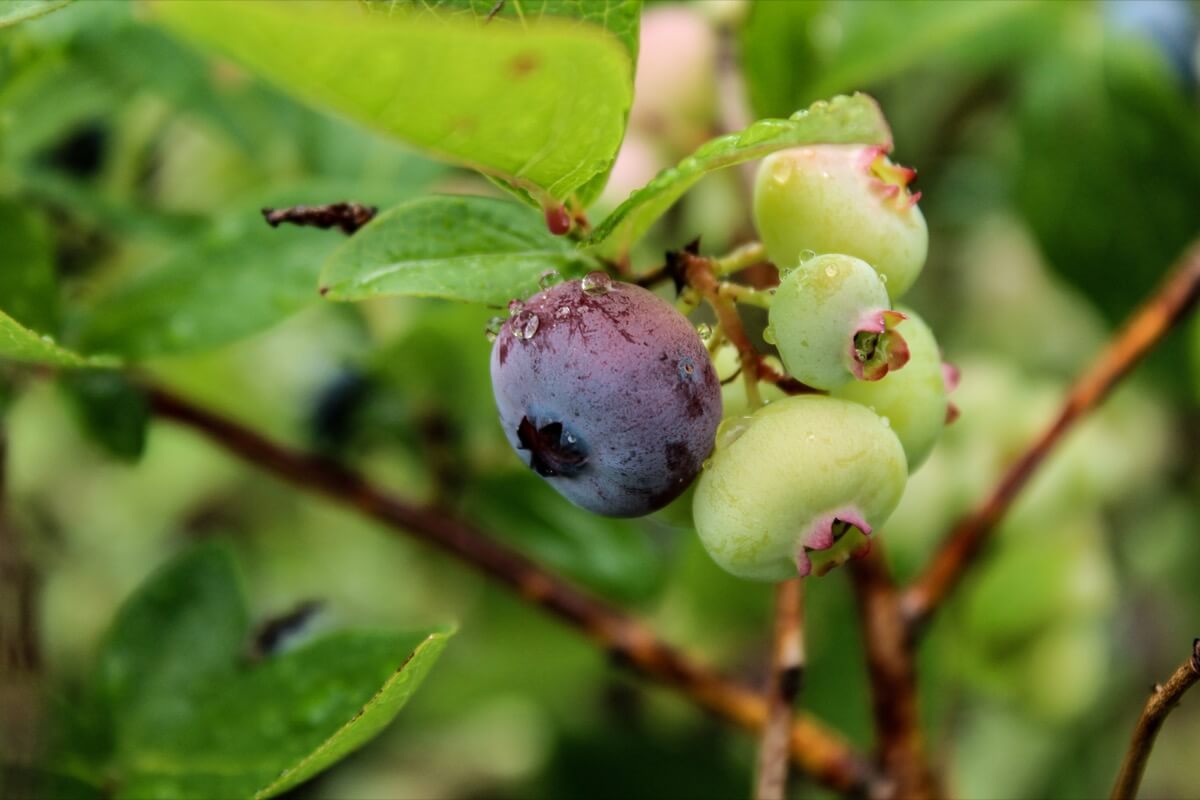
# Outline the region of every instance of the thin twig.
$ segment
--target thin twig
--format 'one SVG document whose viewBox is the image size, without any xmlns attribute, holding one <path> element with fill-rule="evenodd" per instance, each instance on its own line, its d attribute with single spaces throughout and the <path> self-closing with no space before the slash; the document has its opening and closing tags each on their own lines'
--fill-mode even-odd
<svg viewBox="0 0 1200 800">
<path fill-rule="evenodd" d="M 377 207 L 353 202 L 338 202 L 329 204 L 310 206 L 302 205 L 279 209 L 263 208 L 262 213 L 267 223 L 273 227 L 286 223 L 323 229 L 338 228 L 345 234 L 351 235 L 372 220 L 377 212 Z"/>
<path fill-rule="evenodd" d="M 1133 736 L 1111 794 L 1112 800 L 1134 800 L 1136 795 L 1151 751 L 1158 733 L 1170 712 L 1180 701 L 1185 692 L 1200 679 L 1200 639 L 1194 639 L 1191 657 L 1173 673 L 1165 684 L 1155 686 L 1134 730 Z"/>
<path fill-rule="evenodd" d="M 783 800 L 786 792 L 789 767 L 789 733 L 792 726 L 793 708 L 802 685 L 805 660 L 803 625 L 803 579 L 797 577 L 784 582 L 777 587 L 773 643 L 772 663 L 767 696 L 767 720 L 761 736 L 755 796 L 757 800 Z"/>
<path fill-rule="evenodd" d="M 1036 470 L 1075 423 L 1103 401 L 1119 381 L 1188 314 L 1200 296 L 1200 243 L 1195 243 L 1188 249 L 1178 266 L 1159 289 L 1133 315 L 1071 388 L 1061 410 L 1053 422 L 1009 469 L 986 500 L 952 529 L 927 568 L 904 592 L 903 607 L 910 624 L 919 625 L 931 615 L 954 588 L 978 555 L 998 522 Z"/>
<path fill-rule="evenodd" d="M 902 618 L 899 593 L 885 561 L 880 542 L 875 541 L 868 556 L 849 562 L 850 572 L 859 610 L 871 692 L 874 723 L 880 760 L 884 772 L 893 783 L 894 796 L 908 800 L 937 797 L 938 789 L 926 757 L 920 727 L 915 660 L 907 629 Z"/>
<path fill-rule="evenodd" d="M 680 692 L 698 705 L 746 729 L 757 732 L 765 725 L 768 706 L 762 696 L 713 672 L 658 639 L 649 627 L 572 585 L 487 536 L 471 524 L 439 509 L 416 506 L 389 494 L 369 482 L 363 475 L 324 459 L 287 449 L 236 423 L 209 412 L 164 389 L 150 386 L 146 389 L 156 415 L 194 429 L 228 451 L 294 485 L 353 508 L 394 530 L 430 544 L 514 590 L 524 599 L 587 634 L 618 660 L 637 672 Z M 802 770 L 827 787 L 846 793 L 866 793 L 879 784 L 874 769 L 837 734 L 812 717 L 802 714 L 791 728 L 791 754 Z"/>
</svg>

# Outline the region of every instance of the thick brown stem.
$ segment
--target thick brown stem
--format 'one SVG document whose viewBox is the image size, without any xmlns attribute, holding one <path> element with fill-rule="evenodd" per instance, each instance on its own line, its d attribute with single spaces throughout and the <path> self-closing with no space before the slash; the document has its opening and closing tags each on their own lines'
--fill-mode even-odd
<svg viewBox="0 0 1200 800">
<path fill-rule="evenodd" d="M 891 782 L 890 796 L 907 800 L 938 797 L 939 792 L 926 756 L 920 726 L 916 671 L 912 646 L 901 611 L 900 597 L 884 558 L 879 542 L 874 542 L 871 553 L 864 558 L 850 562 L 850 572 L 860 613 L 872 701 L 873 716 L 880 761 L 885 774 Z"/>
<path fill-rule="evenodd" d="M 1104 400 L 1116 384 L 1136 366 L 1193 308 L 1200 293 L 1200 242 L 1189 247 L 1179 265 L 1154 295 L 1138 309 L 1070 389 L 1063 407 L 1053 422 L 1008 470 L 984 502 L 954 527 L 929 565 L 904 593 L 903 607 L 910 624 L 919 625 L 931 615 L 955 587 L 979 554 L 994 528 L 1018 494 L 1065 434 L 1084 416 Z"/>
<path fill-rule="evenodd" d="M 767 719 L 761 735 L 755 796 L 758 800 L 783 800 L 786 792 L 789 763 L 789 733 L 792 727 L 793 708 L 802 684 L 805 661 L 803 630 L 803 578 L 794 578 L 779 584 L 776 593 L 772 661 L 767 698 Z"/>
<path fill-rule="evenodd" d="M 1200 638 L 1193 641 L 1193 650 L 1189 659 L 1175 671 L 1165 684 L 1155 686 L 1138 721 L 1111 794 L 1112 800 L 1134 800 L 1157 735 L 1170 711 L 1178 704 L 1186 691 L 1200 680 Z"/>
<path fill-rule="evenodd" d="M 314 206 L 297 206 L 280 209 L 263 208 L 262 213 L 267 223 L 274 228 L 284 223 L 328 229 L 336 227 L 349 236 L 369 222 L 377 212 L 377 207 L 351 202 L 339 202 Z"/>
<path fill-rule="evenodd" d="M 523 598 L 583 632 L 632 670 L 678 691 L 703 708 L 746 729 L 757 732 L 765 725 L 768 707 L 762 696 L 701 666 L 662 641 L 646 625 L 586 593 L 487 536 L 471 524 L 440 509 L 417 506 L 383 492 L 361 474 L 321 458 L 287 449 L 236 423 L 202 409 L 164 389 L 147 386 L 155 415 L 190 427 L 232 453 L 298 487 L 353 508 L 393 530 L 430 544 L 518 593 Z M 810 716 L 800 716 L 791 728 L 791 754 L 802 770 L 827 787 L 846 793 L 865 793 L 878 783 L 873 768 L 838 735 Z"/>
</svg>

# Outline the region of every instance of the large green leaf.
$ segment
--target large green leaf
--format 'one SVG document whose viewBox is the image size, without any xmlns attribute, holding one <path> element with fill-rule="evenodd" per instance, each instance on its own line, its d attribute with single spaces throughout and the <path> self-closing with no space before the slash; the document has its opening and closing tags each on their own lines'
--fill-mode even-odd
<svg viewBox="0 0 1200 800">
<path fill-rule="evenodd" d="M 318 300 L 317 279 L 322 261 L 340 243 L 337 234 L 318 230 L 293 228 L 274 230 L 259 221 L 230 235 L 216 234 L 184 242 L 177 253 L 159 266 L 119 286 L 99 301 L 84 322 L 81 339 L 86 350 L 117 353 L 135 359 L 213 348 L 266 329 Z"/>
<path fill-rule="evenodd" d="M 486 24 L 489 19 L 508 19 L 527 24 L 546 17 L 572 19 L 602 27 L 617 36 L 635 61 L 638 50 L 638 34 L 642 1 L 638 0 L 505 0 L 501 2 L 497 0 L 361 0 L 366 7 L 373 11 L 393 14 L 399 11 L 415 11 L 428 13 L 443 18 L 460 16 Z"/>
<path fill-rule="evenodd" d="M 120 756 L 125 779 L 120 794 L 125 797 L 230 798 L 263 798 L 276 795 L 312 777 L 372 739 L 397 715 L 423 681 L 453 632 L 448 629 L 418 633 L 346 632 L 331 635 L 196 690 L 174 702 L 174 718 L 139 731 L 136 749 L 128 749 Z"/>
<path fill-rule="evenodd" d="M 549 234 L 540 214 L 530 208 L 508 201 L 477 197 L 435 196 L 408 202 L 380 215 L 345 243 L 329 260 L 322 273 L 322 291 L 334 300 L 359 300 L 382 294 L 437 297 L 500 305 L 513 298 L 527 296 L 538 290 L 538 277 L 550 269 L 566 275 L 581 273 L 592 263 L 566 240 Z"/>
<path fill-rule="evenodd" d="M 35 18 L 65 7 L 73 0 L 0 0 L 0 28 L 15 25 L 26 20 Z"/>
<path fill-rule="evenodd" d="M 891 145 L 891 131 L 877 103 L 866 95 L 856 94 L 818 102 L 786 119 L 765 119 L 756 122 L 742 132 L 725 135 L 709 141 L 675 167 L 663 171 L 648 184 L 631 195 L 598 226 L 586 244 L 608 256 L 619 256 L 625 253 L 657 219 L 671 207 L 689 188 L 706 175 L 716 170 L 763 157 L 778 150 L 817 143 L 857 143 Z"/>
<path fill-rule="evenodd" d="M 42 330 L 55 330 L 56 283 L 49 227 L 42 216 L 34 210 L 11 199 L 0 198 L 0 272 L 0 308 L 23 324 Z"/>
<path fill-rule="evenodd" d="M 632 94 L 632 60 L 616 36 L 597 26 L 544 18 L 535 24 L 501 18 L 484 25 L 463 18 L 433 19 L 423 13 L 368 14 L 359 4 L 344 2 L 185 2 L 175 0 L 156 4 L 157 17 L 178 33 L 224 52 L 307 101 L 326 106 L 443 157 L 501 178 L 549 202 L 564 199 L 609 167 L 620 143 Z"/>
<path fill-rule="evenodd" d="M 341 632 L 253 662 L 247 658 L 250 629 L 234 566 L 228 552 L 212 544 L 190 550 L 155 574 L 122 608 L 106 642 L 97 675 L 99 694 L 106 702 L 117 733 L 107 770 L 120 797 L 233 798 L 267 797 L 283 792 L 320 772 L 370 740 L 394 718 L 429 672 L 453 630 L 440 628 L 416 632 Z"/>
</svg>

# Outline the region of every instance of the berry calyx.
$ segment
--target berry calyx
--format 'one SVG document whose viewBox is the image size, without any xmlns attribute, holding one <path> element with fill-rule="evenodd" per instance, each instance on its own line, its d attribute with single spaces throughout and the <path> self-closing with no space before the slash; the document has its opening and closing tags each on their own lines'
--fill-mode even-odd
<svg viewBox="0 0 1200 800">
<path fill-rule="evenodd" d="M 831 390 L 853 379 L 875 381 L 904 366 L 909 357 L 907 344 L 897 327 L 905 315 L 891 310 L 887 294 L 877 273 L 864 261 L 848 255 L 828 254 L 809 258 L 797 267 L 784 273 L 773 299 L 769 314 L 771 336 L 789 373 L 804 383 L 819 389 Z"/>
</svg>

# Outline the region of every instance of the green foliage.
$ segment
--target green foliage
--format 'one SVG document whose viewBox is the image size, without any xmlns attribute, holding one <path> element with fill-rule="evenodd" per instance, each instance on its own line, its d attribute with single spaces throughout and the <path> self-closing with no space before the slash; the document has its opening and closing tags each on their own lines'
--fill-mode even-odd
<svg viewBox="0 0 1200 800">
<path fill-rule="evenodd" d="M 215 232 L 184 244 L 162 264 L 117 287 L 93 307 L 82 325 L 81 340 L 88 351 L 115 352 L 134 359 L 213 348 L 267 328 L 319 300 L 316 288 L 321 262 L 337 245 L 337 239 L 327 232 L 300 229 L 272 230 L 260 221 L 251 220 L 252 226 L 232 233 Z"/>
<path fill-rule="evenodd" d="M 464 18 L 433 19 L 410 13 L 364 15 L 357 4 L 334 2 L 306 6 L 281 2 L 217 3 L 161 2 L 153 9 L 162 22 L 186 37 L 222 51 L 300 97 L 335 110 L 438 155 L 494 175 L 546 200 L 563 201 L 609 167 L 621 140 L 632 95 L 632 58 L 615 37 L 596 26 L 547 19 L 533 26 L 498 18 L 484 27 Z"/>
<path fill-rule="evenodd" d="M 45 331 L 54 330 L 56 325 L 56 286 L 49 228 L 44 218 L 36 209 L 20 205 L 16 201 L 0 198 L 0 230 L 5 231 L 0 241 L 0 296 L 3 307 L 13 318 L 30 327 Z"/>
<path fill-rule="evenodd" d="M 1005 37 L 1005 25 L 1038 10 L 1038 4 L 1027 0 L 994 0 L 982 3 L 947 3 L 936 0 L 920 0 L 900 4 L 878 0 L 790 0 L 786 2 L 756 1 L 741 35 L 748 92 L 757 114 L 775 117 L 835 93 L 869 89 L 908 70 L 958 51 L 972 49 L 971 59 L 989 58 L 998 48 L 996 41 Z"/>
<path fill-rule="evenodd" d="M 151 577 L 122 608 L 107 637 L 95 678 L 95 707 L 82 702 L 80 713 L 102 707 L 99 719 L 112 721 L 108 749 L 91 753 L 92 769 L 113 780 L 117 797 L 272 797 L 308 779 L 373 739 L 400 711 L 430 671 L 453 630 L 437 629 L 415 633 L 352 631 L 331 634 L 280 653 L 251 658 L 249 619 L 229 554 L 215 545 L 193 548 Z M 80 764 L 79 756 L 63 755 L 63 763 Z"/>
<path fill-rule="evenodd" d="M 61 384 L 73 402 L 83 430 L 96 442 L 117 458 L 128 461 L 136 461 L 144 450 L 150 414 L 149 404 L 145 394 L 128 378 L 116 370 L 78 370 L 62 375 Z"/>
<path fill-rule="evenodd" d="M 760 158 L 782 149 L 810 144 L 837 143 L 891 144 L 891 132 L 877 104 L 864 94 L 849 97 L 843 96 L 816 103 L 786 119 L 762 119 L 741 132 L 719 137 L 706 143 L 675 167 L 664 171 L 643 188 L 636 191 L 606 218 L 588 239 L 587 245 L 606 255 L 623 255 L 686 191 L 706 175 L 720 169 Z"/>
<path fill-rule="evenodd" d="M 431 197 L 409 202 L 383 213 L 345 243 L 327 262 L 321 275 L 322 291 L 333 300 L 359 300 L 378 295 L 414 295 L 501 305 L 515 297 L 526 297 L 538 290 L 538 277 L 551 269 L 565 276 L 579 275 L 596 265 L 563 238 L 550 235 L 540 214 L 516 203 L 478 197 Z"/>
<path fill-rule="evenodd" d="M 87 357 L 59 345 L 47 334 L 40 335 L 23 326 L 0 310 L 0 357 L 17 361 L 58 367 L 113 366 L 117 361 L 109 356 Z"/>
<path fill-rule="evenodd" d="M 11 26 L 27 20 L 39 17 L 67 6 L 73 0 L 0 0 L 0 28 Z"/>
</svg>

